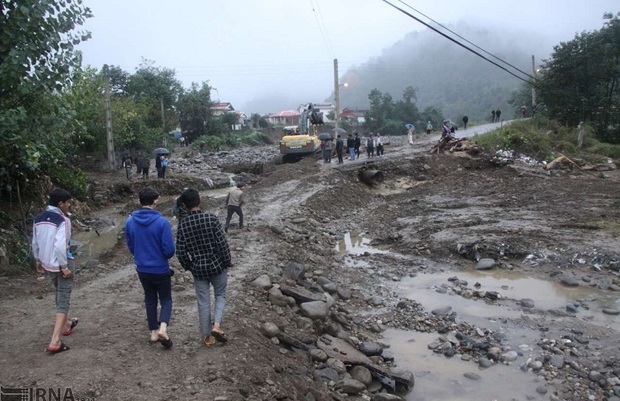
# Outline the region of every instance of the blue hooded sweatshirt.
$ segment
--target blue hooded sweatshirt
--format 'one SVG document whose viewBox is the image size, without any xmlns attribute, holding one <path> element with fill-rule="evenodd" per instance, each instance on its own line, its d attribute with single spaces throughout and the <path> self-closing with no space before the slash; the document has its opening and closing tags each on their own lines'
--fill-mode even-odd
<svg viewBox="0 0 620 401">
<path fill-rule="evenodd" d="M 134 258 L 138 273 L 167 274 L 171 271 L 168 260 L 174 255 L 175 251 L 174 241 L 171 226 L 168 220 L 158 211 L 146 208 L 144 208 L 133 212 L 126 222 L 125 231 L 127 245 Z"/>
</svg>

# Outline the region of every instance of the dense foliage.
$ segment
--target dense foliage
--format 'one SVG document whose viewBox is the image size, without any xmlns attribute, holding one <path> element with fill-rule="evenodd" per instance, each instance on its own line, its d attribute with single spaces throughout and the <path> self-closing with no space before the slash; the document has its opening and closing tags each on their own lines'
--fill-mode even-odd
<svg viewBox="0 0 620 401">
<path fill-rule="evenodd" d="M 421 117 L 418 109 L 415 103 L 416 97 L 416 90 L 410 86 L 404 89 L 402 96 L 402 100 L 394 101 L 389 93 L 382 94 L 378 89 L 373 89 L 368 96 L 370 106 L 369 110 L 365 113 L 365 121 L 363 125 L 365 129 L 374 132 L 380 132 L 385 135 L 396 135 L 406 133 L 405 125 L 409 123 L 418 123 Z"/>
<path fill-rule="evenodd" d="M 561 43 L 555 47 L 551 58 L 543 64 L 539 87 L 539 95 L 550 115 L 565 124 L 575 127 L 581 120 L 590 123 L 594 128 L 597 137 L 604 141 L 620 144 L 620 18 L 616 17 L 608 20 L 600 30 L 578 34 L 572 41 Z"/>
</svg>

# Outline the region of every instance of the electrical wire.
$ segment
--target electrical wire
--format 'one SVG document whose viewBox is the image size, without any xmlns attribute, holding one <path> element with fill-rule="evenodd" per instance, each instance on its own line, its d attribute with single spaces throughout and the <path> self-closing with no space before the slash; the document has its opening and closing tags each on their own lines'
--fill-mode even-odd
<svg viewBox="0 0 620 401">
<path fill-rule="evenodd" d="M 501 69 L 520 80 L 536 87 L 538 83 L 523 78 L 514 73 L 503 66 L 488 58 L 483 55 L 451 37 L 442 32 L 408 12 L 397 6 L 391 3 L 387 0 L 380 0 L 387 4 L 404 14 L 415 20 L 449 40 L 456 44 Z"/>
<path fill-rule="evenodd" d="M 534 81 L 536 78 L 528 73 L 489 52 L 465 38 L 442 24 L 410 5 L 406 3 L 402 0 L 397 0 L 397 1 L 418 13 L 449 32 L 455 35 L 459 38 L 470 44 L 484 53 L 501 62 L 518 71 Z"/>
<path fill-rule="evenodd" d="M 313 1 L 313 0 L 310 0 L 310 4 L 318 26 L 321 34 L 325 43 L 328 52 L 332 58 L 336 58 L 334 56 L 333 48 L 332 50 L 331 44 L 327 35 L 326 29 L 322 23 L 321 25 L 322 15 L 321 17 L 321 21 L 317 15 Z M 316 2 L 316 7 L 318 10 L 318 0 L 315 0 Z M 319 9 L 319 13 L 320 15 L 320 11 Z"/>
</svg>

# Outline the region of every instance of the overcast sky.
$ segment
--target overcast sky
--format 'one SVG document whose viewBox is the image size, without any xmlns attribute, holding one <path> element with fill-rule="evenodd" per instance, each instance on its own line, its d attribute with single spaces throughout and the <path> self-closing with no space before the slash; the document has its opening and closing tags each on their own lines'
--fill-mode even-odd
<svg viewBox="0 0 620 401">
<path fill-rule="evenodd" d="M 207 81 L 218 90 L 212 92 L 212 99 L 230 102 L 238 110 L 246 112 L 276 112 L 282 110 L 245 110 L 258 100 L 272 96 L 287 97 L 293 93 L 311 102 L 320 102 L 330 95 L 334 86 L 333 58 L 338 58 L 341 77 L 349 66 L 361 64 L 381 54 L 381 50 L 404 38 L 407 33 L 424 29 L 422 25 L 379 0 L 178 0 L 174 1 L 150 0 L 83 0 L 95 15 L 84 25 L 92 34 L 92 38 L 78 47 L 83 51 L 84 63 L 100 68 L 105 64 L 118 65 L 132 74 L 143 58 L 155 61 L 155 65 L 175 69 L 179 78 L 187 88 L 193 82 Z M 620 8 L 619 0 L 417 0 L 389 0 L 412 13 L 411 6 L 443 24 L 465 21 L 474 26 L 491 31 L 501 26 L 514 30 L 534 31 L 549 37 L 556 43 L 572 39 L 577 32 L 598 29 L 603 25 L 602 15 L 605 11 L 618 12 Z M 282 109 L 295 109 L 297 104 L 283 105 Z"/>
</svg>

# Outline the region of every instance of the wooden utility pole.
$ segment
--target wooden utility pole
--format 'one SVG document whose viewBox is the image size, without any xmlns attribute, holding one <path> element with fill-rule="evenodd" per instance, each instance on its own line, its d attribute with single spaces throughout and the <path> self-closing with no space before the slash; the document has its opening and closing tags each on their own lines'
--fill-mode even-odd
<svg viewBox="0 0 620 401">
<path fill-rule="evenodd" d="M 532 110 L 533 112 L 537 101 L 536 96 L 536 89 L 534 85 L 536 84 L 536 81 L 535 81 L 533 86 L 532 87 Z M 532 61 L 533 77 L 536 78 L 537 73 L 535 63 L 535 57 L 536 56 L 532 55 Z"/>
<path fill-rule="evenodd" d="M 163 95 L 160 99 L 160 103 L 162 120 L 162 125 L 163 135 L 162 146 L 166 147 L 167 145 L 167 136 L 165 124 L 165 113 L 164 108 Z"/>
<path fill-rule="evenodd" d="M 339 128 L 340 101 L 339 91 L 338 68 L 338 60 L 334 58 L 334 81 L 335 103 L 335 128 Z"/>
<path fill-rule="evenodd" d="M 111 171 L 116 169 L 116 158 L 115 154 L 113 137 L 112 126 L 112 116 L 110 102 L 110 81 L 108 65 L 107 64 L 103 66 L 104 84 L 105 112 L 106 139 L 107 149 L 107 153 L 108 167 Z"/>
</svg>

